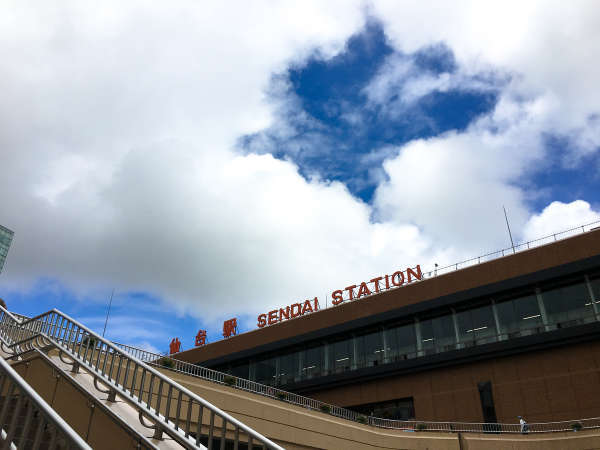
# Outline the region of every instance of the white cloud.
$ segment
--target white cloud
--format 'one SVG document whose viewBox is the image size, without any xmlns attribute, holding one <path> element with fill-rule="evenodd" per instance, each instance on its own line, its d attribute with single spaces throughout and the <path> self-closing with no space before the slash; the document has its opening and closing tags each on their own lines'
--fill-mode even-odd
<svg viewBox="0 0 600 450">
<path fill-rule="evenodd" d="M 499 86 L 499 100 L 493 111 L 472 124 L 462 133 L 450 133 L 430 139 L 408 143 L 383 165 L 389 179 L 378 187 L 375 204 L 381 218 L 398 223 L 413 222 L 437 243 L 477 252 L 493 246 L 505 246 L 507 241 L 502 206 L 506 205 L 516 238 L 528 237 L 532 226 L 528 220 L 532 213 L 531 201 L 547 196 L 542 187 L 535 187 L 527 180 L 550 164 L 545 145 L 547 136 L 557 135 L 569 143 L 561 151 L 561 162 L 568 167 L 574 167 L 583 155 L 599 151 L 598 119 L 600 96 L 595 86 L 600 66 L 593 62 L 600 54 L 600 11 L 594 2 L 551 3 L 543 2 L 462 2 L 451 5 L 445 2 L 407 3 L 381 1 L 374 3 L 373 9 L 384 22 L 386 33 L 392 45 L 407 54 L 438 43 L 448 46 L 456 56 L 457 72 L 435 76 L 416 71 L 408 58 L 392 56 L 367 89 L 371 99 L 402 114 L 406 103 L 430 92 L 454 89 L 485 91 L 494 87 L 478 80 L 503 81 Z M 590 215 L 580 208 L 572 208 L 572 223 L 585 222 Z M 398 93 L 403 101 L 396 105 L 389 101 L 393 93 Z"/>
<path fill-rule="evenodd" d="M 441 41 L 453 51 L 461 72 L 476 74 L 491 67 L 513 76 L 513 81 L 504 94 L 512 97 L 545 102 L 546 108 L 535 118 L 544 130 L 569 136 L 578 145 L 574 150 L 580 154 L 596 151 L 600 142 L 587 133 L 590 117 L 599 113 L 600 93 L 596 87 L 596 81 L 600 76 L 600 65 L 595 63 L 600 55 L 600 9 L 595 1 L 532 1 L 525 3 L 517 1 L 494 2 L 466 1 L 451 3 L 441 1 L 427 2 L 403 2 L 383 0 L 373 3 L 374 13 L 383 20 L 387 36 L 395 47 L 409 53 Z"/>
<path fill-rule="evenodd" d="M 590 204 L 582 200 L 578 200 L 570 203 L 564 203 L 557 201 L 553 202 L 546 207 L 541 213 L 532 215 L 524 226 L 524 239 L 528 241 L 551 235 L 556 232 L 570 230 L 579 226 L 588 224 L 600 221 L 600 212 L 593 210 Z M 584 230 L 590 231 L 589 227 Z M 582 231 L 577 228 L 577 232 Z M 597 226 L 600 226 L 598 222 Z"/>
<path fill-rule="evenodd" d="M 460 91 L 495 92 L 499 90 L 506 77 L 492 73 L 491 68 L 481 68 L 479 73 L 469 73 L 465 67 L 458 67 L 457 71 L 436 73 L 422 70 L 414 61 L 414 55 L 403 55 L 394 53 L 389 56 L 376 75 L 364 89 L 370 104 L 382 107 L 389 115 L 396 116 L 405 113 L 408 108 L 427 95 L 436 92 Z M 435 53 L 435 49 L 429 49 L 429 53 Z"/>
<path fill-rule="evenodd" d="M 453 133 L 384 152 L 389 157 L 373 207 L 354 198 L 343 185 L 315 178 L 306 182 L 292 162 L 276 160 L 269 155 L 237 155 L 232 149 L 240 135 L 259 131 L 276 121 L 277 107 L 264 98 L 272 75 L 318 51 L 327 58 L 340 50 L 349 36 L 360 29 L 365 19 L 361 2 L 303 2 L 299 3 L 241 2 L 237 4 L 181 2 L 164 6 L 145 2 L 111 3 L 65 2 L 60 7 L 19 1 L 4 5 L 0 20 L 0 82 L 4 93 L 0 108 L 0 205 L 0 222 L 17 231 L 1 283 L 26 288 L 38 276 L 54 277 L 81 293 L 108 285 L 119 290 L 148 290 L 175 306 L 207 319 L 231 310 L 250 312 L 316 295 L 407 265 L 469 256 L 499 243 L 505 233 L 501 205 L 506 205 L 517 228 L 525 226 L 531 214 L 520 180 L 543 161 L 542 134 L 549 130 L 569 134 L 580 153 L 592 151 L 597 144 L 598 64 L 588 64 L 598 53 L 598 9 L 591 3 L 570 3 L 553 9 L 521 4 L 483 10 L 480 2 L 434 8 L 378 3 L 371 9 L 386 22 L 385 30 L 394 45 L 409 52 L 443 41 L 457 55 L 461 77 L 414 77 L 405 94 L 410 102 L 432 90 L 464 87 L 471 75 L 493 67 L 514 76 L 494 112 L 460 134 Z M 380 74 L 381 102 L 397 82 L 398 74 Z M 117 329 L 122 339 L 143 341 L 150 337 L 139 330 Z"/>
</svg>

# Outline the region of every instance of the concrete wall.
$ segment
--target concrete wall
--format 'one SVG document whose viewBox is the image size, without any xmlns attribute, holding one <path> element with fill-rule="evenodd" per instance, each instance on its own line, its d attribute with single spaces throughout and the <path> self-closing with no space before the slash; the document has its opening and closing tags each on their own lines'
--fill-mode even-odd
<svg viewBox="0 0 600 450">
<path fill-rule="evenodd" d="M 596 341 L 551 349 L 525 353 L 451 367 L 338 387 L 311 393 L 311 397 L 340 406 L 351 406 L 413 396 L 416 416 L 419 420 L 482 422 L 483 418 L 477 382 L 491 381 L 498 422 L 517 423 L 517 415 L 522 415 L 530 422 L 548 422 L 600 416 L 600 342 Z"/>
<path fill-rule="evenodd" d="M 225 386 L 165 370 L 164 373 L 253 428 L 291 450 L 328 449 L 361 450 L 397 449 L 416 450 L 501 450 L 549 450 L 600 449 L 600 432 L 590 431 L 566 433 L 516 435 L 462 434 L 451 433 L 413 432 L 379 429 L 339 419 L 323 413 L 308 410 L 274 399 L 266 398 Z M 65 420 L 95 448 L 117 449 L 122 448 L 135 448 L 136 441 L 114 421 L 110 415 L 97 408 L 92 408 L 88 398 L 64 378 L 59 376 L 45 360 L 35 358 L 27 362 L 16 363 L 15 368 Z M 204 422 L 208 423 L 208 415 L 204 415 Z M 182 415 L 186 412 L 184 404 Z"/>
</svg>

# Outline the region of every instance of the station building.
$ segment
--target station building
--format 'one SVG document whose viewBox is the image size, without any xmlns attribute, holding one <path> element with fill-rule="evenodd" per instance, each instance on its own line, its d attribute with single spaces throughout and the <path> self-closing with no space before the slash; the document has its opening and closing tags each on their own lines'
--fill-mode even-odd
<svg viewBox="0 0 600 450">
<path fill-rule="evenodd" d="M 519 414 L 531 422 L 546 422 L 600 416 L 600 229 L 594 229 L 578 235 L 481 263 L 447 273 L 427 273 L 418 281 L 245 333 L 179 353 L 177 359 L 194 363 L 378 417 L 429 421 L 514 422 Z"/>
</svg>

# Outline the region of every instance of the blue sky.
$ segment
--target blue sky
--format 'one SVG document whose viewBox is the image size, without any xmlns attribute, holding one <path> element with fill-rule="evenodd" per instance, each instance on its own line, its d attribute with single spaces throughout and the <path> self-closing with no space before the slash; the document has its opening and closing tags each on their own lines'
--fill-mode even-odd
<svg viewBox="0 0 600 450">
<path fill-rule="evenodd" d="M 0 283 L 0 296 L 17 312 L 34 316 L 55 306 L 102 333 L 110 292 L 116 290 L 106 336 L 117 341 L 164 351 L 176 335 L 188 349 L 199 329 L 207 329 L 210 342 L 221 338 L 223 320 L 237 316 L 241 331 L 254 329 L 258 313 L 316 296 L 323 300 L 332 290 L 405 266 L 451 263 L 509 245 L 501 206 L 506 206 L 518 242 L 600 219 L 600 96 L 596 88 L 600 70 L 593 55 L 600 56 L 600 19 L 594 4 L 580 3 L 552 8 L 533 2 L 525 9 L 518 5 L 464 5 L 439 9 L 357 1 L 340 7 L 310 3 L 272 8 L 269 2 L 225 10 L 216 5 L 143 6 L 145 13 L 110 2 L 97 11 L 71 4 L 59 12 L 20 4 L 9 7 L 13 25 L 0 47 L 8 62 L 0 73 L 6 97 L 0 108 L 0 156 L 5 175 L 0 180 L 0 222 L 16 232 Z M 561 43 L 561 58 L 551 43 Z"/>
<path fill-rule="evenodd" d="M 366 89 L 386 63 L 387 58 L 400 58 L 413 63 L 415 72 L 436 76 L 455 73 L 457 69 L 452 51 L 442 43 L 408 54 L 395 51 L 388 44 L 381 24 L 371 19 L 364 29 L 349 38 L 341 52 L 332 58 L 325 59 L 317 52 L 299 65 L 290 67 L 283 73 L 275 77 L 274 84 L 286 83 L 286 90 L 282 93 L 275 89 L 277 95 L 296 98 L 300 109 L 305 116 L 300 116 L 293 110 L 279 118 L 295 128 L 295 136 L 281 138 L 275 130 L 268 129 L 241 138 L 240 147 L 253 151 L 262 146 L 262 151 L 269 151 L 279 158 L 289 158 L 299 165 L 301 173 L 308 177 L 316 173 L 323 178 L 340 181 L 346 184 L 353 194 L 367 202 L 371 200 L 379 180 L 373 178 L 372 173 L 379 173 L 383 159 L 389 152 L 373 158 L 366 158 L 374 150 L 384 147 L 398 146 L 414 139 L 427 138 L 452 130 L 463 130 L 480 115 L 489 112 L 495 105 L 497 88 L 492 82 L 501 80 L 485 80 L 488 84 L 485 91 L 456 89 L 432 92 L 402 110 L 402 114 L 389 114 L 385 108 L 397 101 L 398 95 L 391 94 L 384 105 L 370 104 Z M 264 140 L 271 141 L 269 146 L 264 146 Z"/>
</svg>

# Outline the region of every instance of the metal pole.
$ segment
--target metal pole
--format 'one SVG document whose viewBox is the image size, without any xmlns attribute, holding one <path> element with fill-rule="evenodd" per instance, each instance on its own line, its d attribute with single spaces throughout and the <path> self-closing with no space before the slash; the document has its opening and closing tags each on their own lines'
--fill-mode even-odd
<svg viewBox="0 0 600 450">
<path fill-rule="evenodd" d="M 503 206 L 504 213 L 507 226 L 510 239 L 512 248 L 513 249 L 513 253 L 515 253 L 515 249 L 509 224 L 505 207 Z"/>
<path fill-rule="evenodd" d="M 106 329 L 109 316 L 112 302 L 114 293 L 114 289 L 113 287 L 111 294 L 111 296 L 109 302 L 107 313 L 103 330 L 102 337 L 104 337 Z"/>
</svg>

